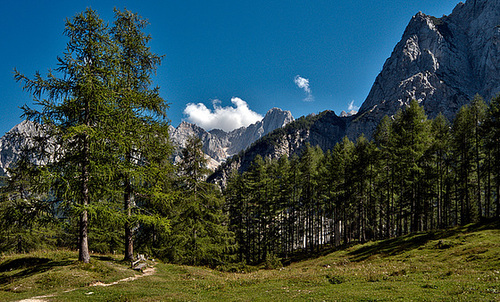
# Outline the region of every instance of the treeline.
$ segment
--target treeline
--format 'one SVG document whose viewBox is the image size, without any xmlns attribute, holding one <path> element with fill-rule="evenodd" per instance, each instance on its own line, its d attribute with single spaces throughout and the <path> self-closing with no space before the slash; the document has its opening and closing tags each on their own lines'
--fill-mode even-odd
<svg viewBox="0 0 500 302">
<path fill-rule="evenodd" d="M 239 247 L 238 260 L 250 263 L 260 263 L 272 254 L 287 258 L 295 253 L 314 252 L 325 246 L 337 246 L 356 241 L 361 242 L 398 236 L 413 232 L 437 229 L 477 222 L 484 218 L 500 217 L 500 97 L 494 98 L 488 106 L 478 95 L 470 104 L 462 107 L 451 124 L 442 114 L 431 120 L 427 119 L 423 108 L 415 101 L 391 118 L 385 116 L 378 126 L 371 141 L 362 136 L 354 143 L 346 137 L 332 149 L 325 153 L 318 147 L 306 146 L 300 156 L 284 157 L 274 160 L 257 156 L 249 170 L 241 174 L 233 171 L 225 192 L 226 204 L 230 219 L 230 230 L 234 232 Z"/>
</svg>

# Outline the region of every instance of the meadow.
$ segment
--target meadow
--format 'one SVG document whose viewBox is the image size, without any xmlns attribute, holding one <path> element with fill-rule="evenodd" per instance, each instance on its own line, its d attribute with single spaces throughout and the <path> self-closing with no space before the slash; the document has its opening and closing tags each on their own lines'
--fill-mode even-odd
<svg viewBox="0 0 500 302">
<path fill-rule="evenodd" d="M 500 222 L 491 222 L 486 224 L 475 224 L 438 231 L 416 233 L 397 238 L 354 245 L 331 252 L 326 251 L 283 267 L 274 269 L 255 268 L 246 272 L 225 272 L 204 267 L 182 266 L 148 260 L 148 269 L 142 273 L 131 270 L 128 262 L 121 261 L 124 255 L 93 255 L 90 264 L 79 263 L 77 252 L 63 250 L 4 255 L 0 258 L 0 301 L 236 301 L 500 301 Z"/>
</svg>

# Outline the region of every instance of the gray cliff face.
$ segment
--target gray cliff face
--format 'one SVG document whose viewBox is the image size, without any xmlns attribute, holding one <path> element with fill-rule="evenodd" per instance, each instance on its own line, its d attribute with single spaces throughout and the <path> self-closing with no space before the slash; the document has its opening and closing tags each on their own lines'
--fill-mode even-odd
<svg viewBox="0 0 500 302">
<path fill-rule="evenodd" d="M 244 128 L 240 128 L 228 133 L 228 140 L 230 144 L 228 148 L 228 155 L 231 156 L 238 153 L 243 150 L 247 149 L 252 143 L 276 129 L 281 128 L 289 123 L 295 121 L 290 111 L 284 111 L 278 108 L 273 108 L 268 111 L 263 120 Z"/>
<path fill-rule="evenodd" d="M 415 99 L 423 105 L 429 117 L 433 119 L 440 111 L 451 121 L 460 107 L 469 102 L 477 93 L 488 100 L 500 92 L 500 0 L 476 0 L 458 4 L 450 15 L 437 18 L 420 13 L 414 16 L 407 27 L 400 42 L 396 45 L 391 56 L 385 63 L 382 71 L 377 77 L 367 98 L 361 107 L 357 116 L 347 129 L 347 135 L 352 139 L 363 133 L 369 138 L 383 115 L 392 115 Z"/>
<path fill-rule="evenodd" d="M 32 139 L 40 134 L 40 130 L 36 123 L 29 121 L 24 121 L 15 126 L 2 137 L 0 139 L 0 176 L 7 175 L 7 169 L 12 168 L 19 158 L 24 148 L 28 148 L 33 146 Z M 41 161 L 36 158 L 32 158 L 34 163 L 40 163 Z"/>
<path fill-rule="evenodd" d="M 293 121 L 294 119 L 290 112 L 275 108 L 269 110 L 263 119 L 257 123 L 228 132 L 217 129 L 212 130 L 208 132 L 196 125 L 187 122 L 183 122 L 176 128 L 171 127 L 170 132 L 171 139 L 175 146 L 182 148 L 188 137 L 193 136 L 197 136 L 202 140 L 204 153 L 208 156 L 209 164 L 209 168 L 213 169 L 230 157 L 249 147 L 252 143 L 276 129 L 280 128 Z M 175 154 L 176 160 L 179 159 L 179 154 Z"/>
</svg>

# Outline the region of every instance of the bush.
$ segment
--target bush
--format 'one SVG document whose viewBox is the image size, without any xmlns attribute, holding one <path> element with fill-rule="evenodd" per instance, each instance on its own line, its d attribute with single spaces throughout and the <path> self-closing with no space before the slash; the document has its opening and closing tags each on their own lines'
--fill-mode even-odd
<svg viewBox="0 0 500 302">
<path fill-rule="evenodd" d="M 278 269 L 283 267 L 282 262 L 281 264 L 280 258 L 278 258 L 276 254 L 267 252 L 269 253 L 266 254 L 266 259 L 264 263 L 265 269 Z"/>
<path fill-rule="evenodd" d="M 344 277 L 340 276 L 333 276 L 327 275 L 326 277 L 329 283 L 332 284 L 340 284 L 345 282 L 345 281 Z"/>
</svg>

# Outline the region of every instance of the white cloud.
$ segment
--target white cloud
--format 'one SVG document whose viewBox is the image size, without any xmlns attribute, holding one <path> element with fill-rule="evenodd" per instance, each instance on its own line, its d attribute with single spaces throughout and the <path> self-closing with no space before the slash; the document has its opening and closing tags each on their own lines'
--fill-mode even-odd
<svg viewBox="0 0 500 302">
<path fill-rule="evenodd" d="M 314 101 L 314 96 L 313 98 L 312 92 L 309 85 L 309 79 L 304 78 L 298 75 L 294 77 L 294 83 L 300 88 L 304 90 L 307 95 L 304 101 L 311 102 L 309 101 Z"/>
<path fill-rule="evenodd" d="M 358 106 L 354 105 L 354 100 L 353 100 L 349 103 L 348 110 L 349 112 L 353 111 L 358 112 L 359 108 Z"/>
<path fill-rule="evenodd" d="M 187 121 L 198 125 L 208 131 L 214 129 L 220 129 L 228 132 L 241 127 L 248 126 L 261 120 L 263 117 L 259 114 L 251 110 L 246 102 L 239 98 L 235 97 L 230 100 L 234 106 L 220 107 L 220 100 L 215 100 L 212 102 L 213 110 L 208 108 L 202 103 L 195 104 L 191 103 L 187 104 L 183 112 Z"/>
</svg>

